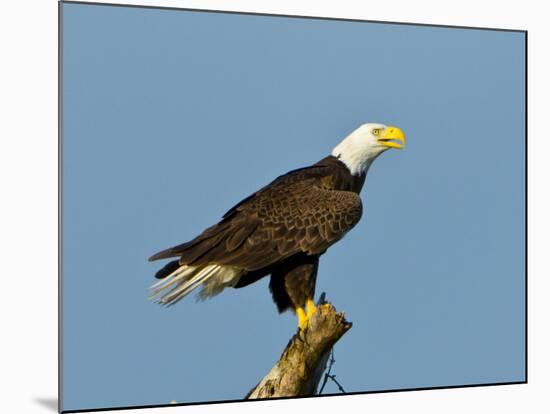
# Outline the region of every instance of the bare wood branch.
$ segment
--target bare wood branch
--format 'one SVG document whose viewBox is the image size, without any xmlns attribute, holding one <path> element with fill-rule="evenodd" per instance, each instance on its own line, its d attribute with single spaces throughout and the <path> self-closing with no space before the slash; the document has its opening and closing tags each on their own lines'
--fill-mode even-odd
<svg viewBox="0 0 550 414">
<path fill-rule="evenodd" d="M 351 328 L 352 324 L 344 319 L 344 313 L 338 313 L 332 305 L 324 302 L 324 296 L 317 312 L 313 315 L 306 329 L 295 334 L 286 347 L 279 360 L 271 370 L 248 394 L 245 398 L 250 399 L 315 395 L 335 343 Z M 333 375 L 328 377 L 338 384 Z"/>
</svg>

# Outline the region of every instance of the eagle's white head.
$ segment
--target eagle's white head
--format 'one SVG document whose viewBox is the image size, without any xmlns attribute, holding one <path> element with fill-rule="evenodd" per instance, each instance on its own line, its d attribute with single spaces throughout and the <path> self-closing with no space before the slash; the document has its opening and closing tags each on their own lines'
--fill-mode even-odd
<svg viewBox="0 0 550 414">
<path fill-rule="evenodd" d="M 345 164 L 353 175 L 357 175 L 366 171 L 374 159 L 383 152 L 391 148 L 402 149 L 405 145 L 405 136 L 402 130 L 394 126 L 388 126 L 376 123 L 367 123 L 362 125 L 350 134 L 332 150 L 332 154 Z"/>
</svg>

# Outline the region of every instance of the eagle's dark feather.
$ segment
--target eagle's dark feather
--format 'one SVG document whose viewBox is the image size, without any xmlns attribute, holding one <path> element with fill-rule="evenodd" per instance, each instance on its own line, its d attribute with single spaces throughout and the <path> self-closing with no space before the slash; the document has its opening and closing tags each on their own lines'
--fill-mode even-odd
<svg viewBox="0 0 550 414">
<path fill-rule="evenodd" d="M 319 256 L 357 224 L 362 214 L 362 204 L 358 194 L 364 182 L 365 175 L 353 176 L 342 162 L 330 156 L 309 167 L 298 169 L 279 177 L 268 185 L 238 203 L 225 214 L 220 222 L 208 228 L 193 240 L 155 254 L 150 260 L 179 257 L 179 265 L 200 266 L 215 264 L 241 269 L 242 275 L 235 287 L 243 287 L 271 273 L 270 289 L 280 312 L 290 307 L 303 306 L 307 297 L 312 297 L 314 288 Z M 166 276 L 168 272 L 158 271 L 157 276 Z M 167 267 L 175 266 L 171 262 Z"/>
</svg>

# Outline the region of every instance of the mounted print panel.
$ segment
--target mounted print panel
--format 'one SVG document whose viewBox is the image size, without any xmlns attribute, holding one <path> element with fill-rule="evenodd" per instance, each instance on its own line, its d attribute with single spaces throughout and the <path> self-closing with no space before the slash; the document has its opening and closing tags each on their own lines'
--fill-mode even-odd
<svg viewBox="0 0 550 414">
<path fill-rule="evenodd" d="M 196 403 L 526 382 L 526 288 L 525 225 L 526 175 L 525 32 L 376 22 L 62 2 L 62 18 L 62 140 L 61 381 L 62 411 Z"/>
</svg>

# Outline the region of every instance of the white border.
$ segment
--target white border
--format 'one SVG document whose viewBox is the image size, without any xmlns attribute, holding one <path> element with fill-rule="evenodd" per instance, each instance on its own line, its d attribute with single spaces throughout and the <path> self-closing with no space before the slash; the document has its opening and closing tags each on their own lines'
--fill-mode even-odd
<svg viewBox="0 0 550 414">
<path fill-rule="evenodd" d="M 2 386 L 2 412 L 52 413 L 51 409 L 36 401 L 55 398 L 57 394 L 57 54 L 57 0 L 12 0 L 1 3 L 0 32 L 2 59 L 0 82 L 0 167 L 1 191 L 0 212 L 1 292 L 0 309 L 2 332 L 0 359 Z M 170 412 L 214 413 L 222 411 L 238 413 L 293 411 L 392 413 L 396 412 L 447 413 L 481 412 L 526 413 L 544 412 L 548 409 L 549 369 L 549 270 L 547 261 L 550 203 L 546 157 L 550 149 L 545 119 L 548 111 L 548 74 L 550 70 L 547 42 L 550 36 L 543 2 L 525 0 L 521 2 L 466 0 L 448 2 L 429 0 L 383 0 L 363 2 L 349 0 L 327 1 L 286 0 L 150 1 L 119 1 L 121 3 L 300 15 L 519 29 L 529 30 L 529 380 L 528 385 L 413 392 L 219 405 L 173 407 Z M 164 409 L 125 411 L 140 413 L 160 412 Z"/>
</svg>

